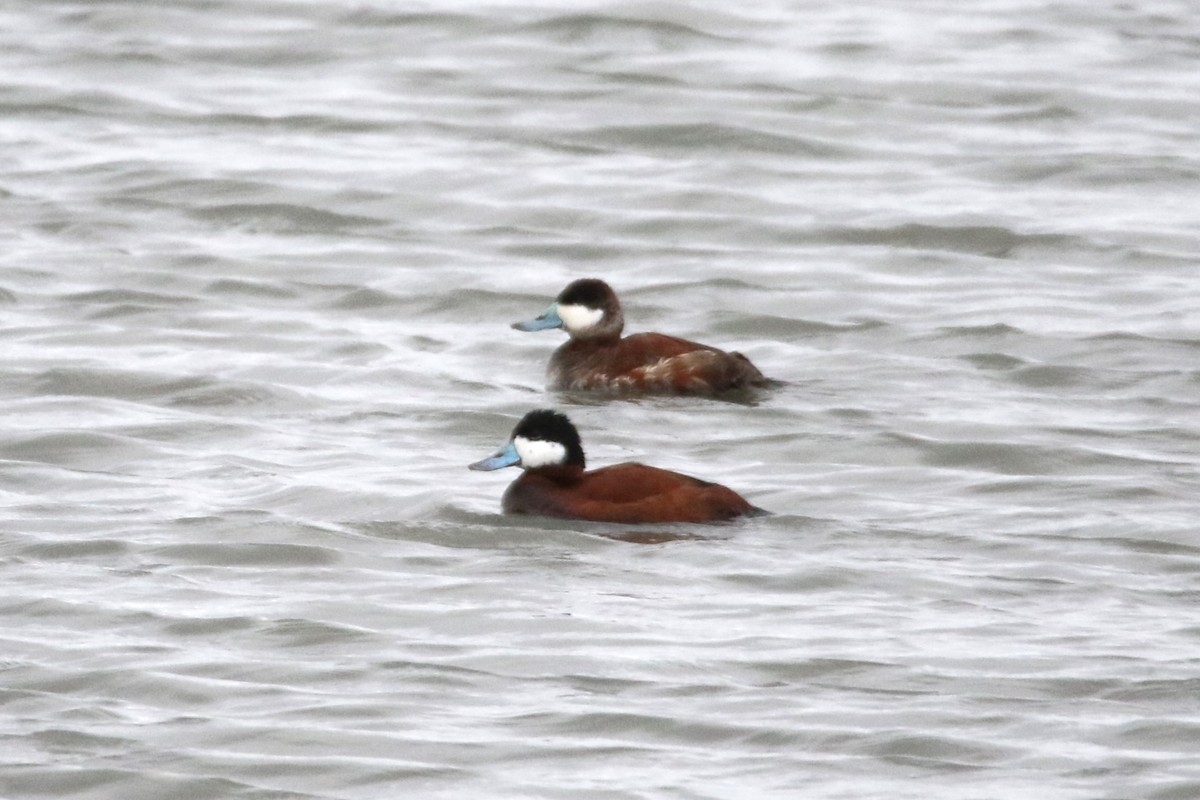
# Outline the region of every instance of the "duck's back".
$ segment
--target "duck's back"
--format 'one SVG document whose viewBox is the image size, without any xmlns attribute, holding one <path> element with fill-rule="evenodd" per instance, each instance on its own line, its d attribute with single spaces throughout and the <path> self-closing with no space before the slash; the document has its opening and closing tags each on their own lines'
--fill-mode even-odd
<svg viewBox="0 0 1200 800">
<path fill-rule="evenodd" d="M 504 506 L 508 513 L 525 513 L 585 520 L 621 523 L 694 522 L 715 522 L 758 513 L 757 509 L 730 488 L 682 474 L 634 463 L 622 463 L 578 475 L 577 479 L 566 483 L 533 471 L 524 473 L 505 493 Z"/>
<path fill-rule="evenodd" d="M 642 333 L 616 340 L 599 341 L 583 339 L 569 341 L 556 351 L 549 365 L 550 382 L 555 388 L 563 390 L 591 390 L 636 393 L 706 394 L 766 384 L 764 375 L 741 353 L 729 352 L 688 340 L 656 333 Z"/>
</svg>

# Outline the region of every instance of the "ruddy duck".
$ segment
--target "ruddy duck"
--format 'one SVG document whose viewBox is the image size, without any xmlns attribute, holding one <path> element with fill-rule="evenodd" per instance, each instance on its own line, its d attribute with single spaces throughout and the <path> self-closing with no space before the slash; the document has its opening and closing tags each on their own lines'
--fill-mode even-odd
<svg viewBox="0 0 1200 800">
<path fill-rule="evenodd" d="M 763 387 L 771 383 L 744 355 L 657 333 L 643 333 L 621 338 L 624 322 L 620 302 L 610 286 L 600 279 L 578 279 L 568 285 L 545 312 L 531 320 L 514 323 L 513 328 L 524 332 L 563 327 L 571 339 L 558 348 L 551 358 L 547 371 L 550 388 L 561 390 L 603 391 L 623 394 L 644 393 L 704 395 L 748 387 Z"/>
<path fill-rule="evenodd" d="M 729 488 L 686 475 L 636 463 L 623 463 L 585 472 L 585 457 L 578 431 L 565 415 L 549 410 L 535 410 L 527 413 L 515 428 L 509 441 L 492 456 L 470 465 L 469 469 L 489 471 L 516 465 L 526 470 L 503 494 L 502 505 L 504 512 L 613 523 L 720 522 L 741 516 L 766 514 Z"/>
</svg>

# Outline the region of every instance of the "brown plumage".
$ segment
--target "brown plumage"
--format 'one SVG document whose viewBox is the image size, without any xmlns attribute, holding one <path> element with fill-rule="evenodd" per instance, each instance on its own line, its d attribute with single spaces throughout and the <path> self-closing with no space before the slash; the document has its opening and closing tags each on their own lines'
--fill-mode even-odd
<svg viewBox="0 0 1200 800">
<path fill-rule="evenodd" d="M 619 300 L 609 285 L 599 279 L 580 279 L 567 286 L 548 310 L 536 319 L 513 324 L 513 328 L 530 331 L 556 327 L 563 327 L 572 338 L 556 350 L 549 363 L 547 373 L 550 387 L 561 390 L 601 391 L 622 394 L 714 394 L 736 389 L 768 386 L 771 382 L 741 353 L 724 351 L 707 345 L 658 333 L 641 333 L 622 338 L 624 319 Z"/>
<path fill-rule="evenodd" d="M 757 513 L 757 509 L 735 492 L 727 487 L 682 474 L 641 464 L 627 462 L 587 472 L 578 467 L 566 466 L 525 471 L 505 492 L 502 501 L 504 512 L 512 514 L 526 514 L 616 523 L 717 522 Z"/>
<path fill-rule="evenodd" d="M 586 472 L 586 461 L 578 433 L 567 417 L 550 410 L 530 411 L 515 428 L 509 442 L 494 455 L 471 465 L 472 470 L 493 470 L 508 466 L 521 466 L 525 470 L 504 492 L 501 508 L 508 514 L 524 514 L 613 523 L 657 523 L 680 522 L 709 523 L 765 513 L 725 486 L 675 472 L 636 463 L 624 463 Z"/>
</svg>

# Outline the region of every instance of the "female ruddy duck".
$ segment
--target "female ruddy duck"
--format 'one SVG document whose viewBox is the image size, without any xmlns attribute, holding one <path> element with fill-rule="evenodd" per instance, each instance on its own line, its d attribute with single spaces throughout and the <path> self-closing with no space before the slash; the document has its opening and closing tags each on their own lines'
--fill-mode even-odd
<svg viewBox="0 0 1200 800">
<path fill-rule="evenodd" d="M 546 311 L 534 319 L 512 324 L 513 328 L 524 332 L 563 327 L 571 339 L 557 349 L 550 360 L 547 372 L 551 388 L 562 390 L 594 390 L 618 393 L 713 394 L 739 388 L 767 386 L 771 383 L 744 355 L 657 333 L 641 333 L 622 338 L 623 314 L 618 298 L 608 284 L 598 279 L 579 279 L 569 284 Z"/>
<path fill-rule="evenodd" d="M 526 470 L 503 494 L 502 508 L 508 514 L 529 514 L 580 520 L 620 523 L 715 522 L 764 513 L 727 487 L 678 473 L 635 463 L 623 463 L 585 472 L 585 457 L 578 431 L 566 416 L 550 410 L 534 410 L 525 415 L 515 428 L 509 441 L 492 456 L 470 465 L 469 469 L 489 471 L 515 465 Z"/>
</svg>

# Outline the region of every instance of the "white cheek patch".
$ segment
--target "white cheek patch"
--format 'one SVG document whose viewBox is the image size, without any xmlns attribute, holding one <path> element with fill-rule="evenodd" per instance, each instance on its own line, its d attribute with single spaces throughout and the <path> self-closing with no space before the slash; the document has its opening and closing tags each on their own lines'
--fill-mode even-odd
<svg viewBox="0 0 1200 800">
<path fill-rule="evenodd" d="M 603 309 L 596 309 L 581 305 L 572 304 L 557 306 L 557 312 L 567 331 L 583 331 L 594 326 L 600 322 L 604 315 Z"/>
<path fill-rule="evenodd" d="M 566 462 L 567 456 L 567 450 L 563 445 L 557 442 L 527 439 L 523 437 L 515 437 L 514 446 L 521 460 L 521 466 L 528 469 L 534 469 L 545 466 L 562 464 Z"/>
</svg>

